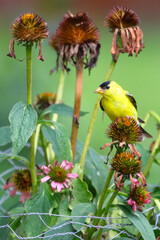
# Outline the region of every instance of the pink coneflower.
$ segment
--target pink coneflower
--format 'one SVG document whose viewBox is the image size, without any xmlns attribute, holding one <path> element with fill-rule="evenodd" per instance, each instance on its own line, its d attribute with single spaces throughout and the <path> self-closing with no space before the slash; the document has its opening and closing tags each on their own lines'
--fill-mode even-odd
<svg viewBox="0 0 160 240">
<path fill-rule="evenodd" d="M 24 169 L 26 170 L 19 170 L 15 173 L 12 176 L 12 177 L 8 179 L 6 183 L 3 187 L 4 191 L 5 190 L 12 188 L 14 189 L 9 194 L 12 198 L 16 193 L 18 191 L 22 192 L 21 193 L 20 201 L 24 204 L 27 199 L 30 198 L 31 184 L 31 178 L 30 173 L 28 169 Z M 11 182 L 9 182 L 10 179 L 13 181 Z"/>
<path fill-rule="evenodd" d="M 147 204 L 151 202 L 151 196 L 150 194 L 144 187 L 140 186 L 134 186 L 136 187 L 132 189 L 131 187 L 130 192 L 130 193 L 128 201 L 128 204 L 132 206 L 133 207 L 133 211 L 136 211 L 138 206 L 140 212 L 146 203 Z"/>
<path fill-rule="evenodd" d="M 51 185 L 52 190 L 54 191 L 57 189 L 58 192 L 65 188 L 63 187 L 69 188 L 69 186 L 70 180 L 78 177 L 78 174 L 72 173 L 71 174 L 72 167 L 73 169 L 73 164 L 69 162 L 66 160 L 65 160 L 60 164 L 57 163 L 59 162 L 55 162 L 54 165 L 51 165 L 51 164 L 47 167 L 43 165 L 41 168 L 44 173 L 48 175 L 41 179 L 41 183 L 43 183 L 47 181 L 49 181 Z"/>
</svg>

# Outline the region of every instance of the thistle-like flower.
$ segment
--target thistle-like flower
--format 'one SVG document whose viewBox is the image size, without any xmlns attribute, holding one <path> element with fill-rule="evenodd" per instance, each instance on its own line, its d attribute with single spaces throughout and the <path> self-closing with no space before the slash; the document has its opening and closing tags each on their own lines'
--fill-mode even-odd
<svg viewBox="0 0 160 240">
<path fill-rule="evenodd" d="M 141 164 L 142 162 L 140 158 L 131 153 L 127 151 L 125 152 L 116 153 L 116 154 L 112 160 L 111 166 L 115 171 L 114 180 L 116 188 L 120 188 L 123 187 L 123 183 L 125 180 L 126 179 L 130 179 L 132 187 L 133 189 L 135 186 L 135 182 L 134 177 L 140 177 L 142 182 L 142 186 L 146 186 L 146 180 L 142 172 L 141 171 L 142 166 Z"/>
<path fill-rule="evenodd" d="M 27 199 L 30 198 L 31 187 L 32 185 L 31 181 L 31 177 L 30 173 L 28 169 L 23 169 L 25 170 L 19 170 L 13 174 L 11 178 L 9 178 L 4 186 L 3 185 L 4 190 L 6 190 L 12 188 L 14 189 L 10 192 L 10 196 L 13 197 L 16 193 L 18 191 L 22 192 L 21 193 L 20 201 L 24 204 Z M 8 181 L 11 179 L 11 182 Z"/>
<path fill-rule="evenodd" d="M 107 16 L 105 21 L 105 25 L 113 32 L 113 38 L 111 50 L 111 53 L 114 61 L 118 61 L 117 60 L 119 53 L 128 53 L 130 57 L 131 56 L 132 56 L 135 51 L 135 53 L 136 57 L 144 47 L 143 38 L 143 33 L 139 26 L 137 26 L 140 22 L 138 17 L 134 12 L 133 10 L 121 6 L 117 6 L 111 10 Z"/>
<path fill-rule="evenodd" d="M 38 59 L 42 60 L 43 61 L 44 60 L 41 53 L 41 41 L 46 38 L 48 37 L 49 31 L 48 33 L 48 28 L 46 22 L 40 17 L 39 16 L 32 13 L 26 13 L 28 14 L 24 14 L 19 17 L 15 19 L 11 27 L 11 32 L 13 37 L 11 40 L 9 48 L 9 52 L 8 56 L 15 58 L 16 58 L 14 48 L 14 42 L 17 41 L 19 45 L 20 44 L 27 45 L 31 45 L 31 47 L 34 43 L 38 44 L 39 42 L 39 54 Z"/>
<path fill-rule="evenodd" d="M 144 205 L 151 202 L 151 197 L 150 193 L 146 190 L 147 189 L 141 186 L 136 186 L 135 188 L 131 188 L 130 190 L 130 194 L 128 200 L 128 204 L 132 206 L 133 207 L 133 211 L 137 211 L 137 206 L 141 212 L 142 208 L 142 207 L 144 207 Z"/>
<path fill-rule="evenodd" d="M 66 160 L 65 160 L 60 164 L 59 165 L 56 161 L 54 165 L 51 165 L 51 164 L 47 167 L 43 165 L 41 168 L 42 170 L 47 176 L 41 179 L 41 183 L 47 182 L 48 180 L 51 185 L 52 190 L 54 191 L 57 189 L 58 192 L 65 188 L 63 187 L 69 188 L 69 184 L 72 182 L 70 180 L 78 177 L 78 174 L 72 173 L 71 174 L 72 167 L 73 169 L 73 164 L 69 162 Z"/>
<path fill-rule="evenodd" d="M 34 105 L 35 109 L 39 112 L 39 111 L 44 110 L 47 108 L 51 105 L 55 103 L 56 99 L 56 94 L 51 92 L 44 92 L 42 93 L 36 96 L 38 97 L 35 98 Z"/>
<path fill-rule="evenodd" d="M 59 59 L 61 56 L 61 61 L 62 69 L 67 71 L 71 70 L 68 67 L 68 62 L 79 67 L 80 62 L 85 61 L 84 66 L 90 70 L 96 65 L 99 53 L 100 46 L 99 39 L 100 39 L 99 32 L 97 28 L 94 24 L 92 20 L 88 17 L 86 13 L 78 13 L 75 15 L 70 12 L 64 15 L 64 19 L 60 24 L 57 30 L 52 35 L 50 40 L 50 44 L 56 51 Z M 57 69 L 58 67 L 58 60 L 57 62 Z M 87 55 L 90 54 L 90 56 Z"/>
</svg>

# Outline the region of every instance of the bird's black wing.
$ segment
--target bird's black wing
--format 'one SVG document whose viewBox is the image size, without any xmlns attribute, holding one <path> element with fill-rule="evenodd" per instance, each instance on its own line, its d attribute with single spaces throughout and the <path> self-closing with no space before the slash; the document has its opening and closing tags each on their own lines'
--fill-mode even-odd
<svg viewBox="0 0 160 240">
<path fill-rule="evenodd" d="M 104 110 L 104 109 L 101 102 L 102 100 L 101 98 L 100 103 L 100 107 L 103 112 Z"/>
<path fill-rule="evenodd" d="M 128 92 L 126 92 L 126 95 L 129 99 L 131 103 L 132 103 L 136 110 L 137 110 L 137 104 L 135 98 Z M 144 123 L 144 121 L 142 119 L 138 118 L 138 120 L 140 123 Z"/>
<path fill-rule="evenodd" d="M 135 108 L 137 111 L 137 105 L 136 101 L 132 95 L 128 92 L 126 92 L 126 95 Z"/>
</svg>

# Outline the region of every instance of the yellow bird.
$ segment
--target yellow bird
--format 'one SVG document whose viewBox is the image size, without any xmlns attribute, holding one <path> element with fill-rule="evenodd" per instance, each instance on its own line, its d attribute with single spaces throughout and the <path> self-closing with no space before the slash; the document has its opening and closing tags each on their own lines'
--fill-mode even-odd
<svg viewBox="0 0 160 240">
<path fill-rule="evenodd" d="M 123 117 L 127 116 L 132 117 L 137 122 L 140 127 L 142 132 L 145 137 L 151 138 L 152 136 L 148 133 L 141 127 L 139 123 L 144 123 L 144 121 L 139 118 L 138 117 L 137 110 L 137 106 L 136 102 L 134 98 L 130 93 L 126 91 L 119 85 L 116 82 L 112 81 L 105 81 L 107 82 L 103 82 L 95 92 L 95 93 L 102 95 L 102 99 L 100 101 L 100 106 L 102 110 L 102 111 L 106 112 L 106 113 L 112 121 L 116 120 L 119 117 Z"/>
</svg>

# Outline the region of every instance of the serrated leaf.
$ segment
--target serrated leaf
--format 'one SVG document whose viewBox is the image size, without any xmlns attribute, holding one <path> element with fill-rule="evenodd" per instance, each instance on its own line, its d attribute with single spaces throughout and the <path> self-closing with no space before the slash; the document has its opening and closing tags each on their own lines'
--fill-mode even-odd
<svg viewBox="0 0 160 240">
<path fill-rule="evenodd" d="M 51 113 L 55 113 L 62 116 L 73 117 L 73 107 L 70 106 L 62 103 L 58 104 L 54 104 L 49 107 L 43 112 L 41 116 Z M 81 111 L 80 114 L 80 116 L 83 116 L 87 114 L 89 112 L 85 112 Z"/>
<path fill-rule="evenodd" d="M 76 204 L 83 203 L 90 203 L 91 199 L 92 199 L 92 195 L 90 191 L 89 192 L 88 187 L 86 183 L 81 181 L 79 178 L 77 179 L 73 179 L 72 182 L 72 186 L 73 186 L 72 190 L 72 194 L 74 199 L 71 202 L 70 207 L 73 208 Z"/>
<path fill-rule="evenodd" d="M 4 126 L 6 127 L 1 127 L 0 130 L 0 146 L 2 146 L 6 145 L 6 144 L 11 142 L 11 134 L 10 127 L 8 126 Z"/>
<path fill-rule="evenodd" d="M 71 223 L 69 222 L 71 221 L 64 221 L 58 224 L 54 225 L 54 228 L 52 225 L 52 230 L 50 230 L 44 235 L 44 239 L 49 239 L 60 240 L 64 239 L 62 240 L 72 240 L 74 237 L 74 230 Z M 49 238 L 46 238 L 47 237 Z"/>
<path fill-rule="evenodd" d="M 141 234 L 143 238 L 143 239 L 148 240 L 155 240 L 155 236 L 154 233 L 150 224 L 146 218 L 141 212 L 137 211 L 138 212 L 133 212 L 130 208 L 123 205 L 117 205 L 123 212 L 132 223 L 134 224 Z"/>
<path fill-rule="evenodd" d="M 33 107 L 30 105 L 26 105 L 22 102 L 17 102 L 19 103 L 15 104 L 11 111 L 9 115 L 9 119 L 11 126 L 11 131 L 12 147 L 12 151 L 14 156 L 18 154 L 22 149 L 28 141 L 32 134 L 36 128 L 37 120 L 37 114 Z"/>
<path fill-rule="evenodd" d="M 44 184 L 41 184 L 41 188 L 40 193 L 39 193 L 32 197 L 34 198 L 28 199 L 25 203 L 25 207 L 26 213 L 49 213 L 49 212 L 53 205 L 54 198 L 52 197 L 51 196 L 48 191 L 48 186 L 46 183 L 42 183 Z M 50 222 L 50 216 L 48 215 L 41 215 L 42 221 L 38 215 L 28 215 L 30 216 L 26 216 L 25 229 L 26 233 L 28 237 L 34 237 L 42 233 L 45 228 L 43 221 L 48 225 Z"/>
<path fill-rule="evenodd" d="M 81 224 L 73 223 L 72 222 L 72 225 L 74 229 L 79 231 L 80 230 L 84 227 L 83 224 L 84 224 L 86 220 L 87 219 L 80 216 L 84 216 L 87 216 L 95 213 L 96 209 L 96 206 L 92 204 L 88 203 L 83 203 L 75 205 L 72 211 L 71 216 L 78 216 L 79 216 L 79 218 L 75 218 L 73 217 L 72 220 L 73 222 L 75 221 L 80 223 Z"/>
</svg>

